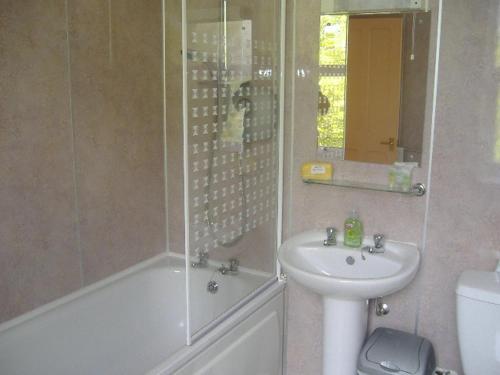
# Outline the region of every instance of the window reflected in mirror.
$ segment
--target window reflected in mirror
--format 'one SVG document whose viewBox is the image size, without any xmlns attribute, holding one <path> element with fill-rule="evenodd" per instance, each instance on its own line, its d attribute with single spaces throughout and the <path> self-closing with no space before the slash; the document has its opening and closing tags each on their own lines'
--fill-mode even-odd
<svg viewBox="0 0 500 375">
<path fill-rule="evenodd" d="M 319 147 L 340 149 L 344 148 L 346 100 L 345 99 L 346 88 L 347 56 L 347 30 L 348 16 L 344 15 L 327 15 L 321 17 L 320 36 L 320 66 L 319 89 L 318 122 L 318 143 Z"/>
<path fill-rule="evenodd" d="M 319 149 L 335 159 L 387 164 L 398 161 L 420 162 L 425 118 L 430 31 L 430 12 L 381 14 L 322 14 L 320 25 L 319 84 L 317 128 Z"/>
</svg>

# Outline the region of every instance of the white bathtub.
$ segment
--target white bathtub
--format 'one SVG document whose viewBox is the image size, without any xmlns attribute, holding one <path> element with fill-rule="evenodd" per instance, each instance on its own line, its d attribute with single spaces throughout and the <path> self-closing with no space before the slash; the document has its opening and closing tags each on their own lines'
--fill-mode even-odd
<svg viewBox="0 0 500 375">
<path fill-rule="evenodd" d="M 54 375 L 83 375 L 192 374 L 254 374 L 281 375 L 281 362 L 283 323 L 283 284 L 276 282 L 243 306 L 191 346 L 186 346 L 186 306 L 184 265 L 181 260 L 163 255 L 6 323 L 0 325 L 0 375 L 13 375 L 49 374 Z M 191 327 L 200 328 L 238 301 L 240 296 L 247 294 L 263 283 L 269 276 L 243 269 L 238 276 L 223 276 L 208 268 L 191 271 Z M 214 277 L 220 285 L 216 295 L 206 292 L 206 283 Z"/>
</svg>

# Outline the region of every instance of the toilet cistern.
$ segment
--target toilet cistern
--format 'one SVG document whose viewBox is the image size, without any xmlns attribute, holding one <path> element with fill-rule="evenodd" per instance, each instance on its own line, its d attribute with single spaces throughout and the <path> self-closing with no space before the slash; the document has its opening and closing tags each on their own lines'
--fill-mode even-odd
<svg viewBox="0 0 500 375">
<path fill-rule="evenodd" d="M 462 273 L 457 283 L 456 293 L 458 338 L 462 363 L 465 375 L 488 374 L 500 374 L 500 358 L 498 354 L 500 333 L 500 273 L 496 272 L 479 271 L 469 270 Z"/>
</svg>

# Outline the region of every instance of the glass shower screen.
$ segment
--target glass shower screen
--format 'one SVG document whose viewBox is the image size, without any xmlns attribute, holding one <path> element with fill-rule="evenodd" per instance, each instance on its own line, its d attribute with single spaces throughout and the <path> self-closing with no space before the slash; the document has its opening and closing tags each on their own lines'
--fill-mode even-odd
<svg viewBox="0 0 500 375">
<path fill-rule="evenodd" d="M 256 0 L 252 1 L 234 0 L 187 0 L 185 34 L 185 116 L 184 120 L 187 206 L 188 256 L 189 298 L 188 296 L 190 334 L 195 335 L 229 311 L 240 302 L 276 277 L 276 266 L 279 147 L 280 11 L 280 0 Z"/>
</svg>

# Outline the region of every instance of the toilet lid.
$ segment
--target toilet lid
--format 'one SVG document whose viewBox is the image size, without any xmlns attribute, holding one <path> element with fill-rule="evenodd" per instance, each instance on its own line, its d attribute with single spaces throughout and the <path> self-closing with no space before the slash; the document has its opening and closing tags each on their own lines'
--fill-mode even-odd
<svg viewBox="0 0 500 375">
<path fill-rule="evenodd" d="M 469 271 L 466 271 L 461 274 L 457 284 L 456 294 L 462 296 L 484 302 L 500 305 L 500 272 Z"/>
</svg>

